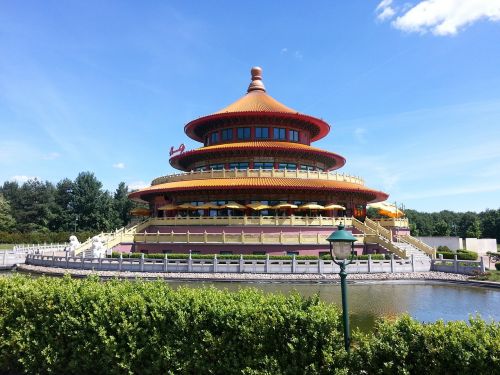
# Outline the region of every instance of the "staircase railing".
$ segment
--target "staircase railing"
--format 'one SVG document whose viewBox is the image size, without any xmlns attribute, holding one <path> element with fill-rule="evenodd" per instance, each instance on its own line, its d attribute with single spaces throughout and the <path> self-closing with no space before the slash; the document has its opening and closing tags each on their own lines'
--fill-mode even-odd
<svg viewBox="0 0 500 375">
<path fill-rule="evenodd" d="M 104 245 L 108 250 L 122 242 L 132 242 L 136 233 L 141 231 L 148 227 L 149 225 L 150 218 L 145 220 L 130 227 L 125 227 L 118 229 L 113 232 L 106 233 L 102 232 L 98 235 L 103 242 Z M 79 245 L 74 251 L 74 257 L 88 250 L 92 247 L 92 238 L 88 238 L 88 239 Z"/>
<path fill-rule="evenodd" d="M 407 258 L 406 250 L 401 248 L 397 246 L 397 244 L 392 242 L 392 238 L 389 231 L 383 228 L 367 218 L 364 223 L 362 222 L 354 218 L 353 218 L 352 222 L 354 227 L 360 231 L 365 234 L 365 240 L 371 242 L 378 244 L 402 258 Z"/>
<path fill-rule="evenodd" d="M 437 258 L 436 257 L 436 250 L 432 247 L 428 245 L 414 237 L 409 235 L 400 235 L 396 237 L 399 241 L 401 241 L 407 243 L 415 247 L 428 255 L 433 259 Z"/>
<path fill-rule="evenodd" d="M 365 224 L 387 239 L 391 241 L 392 239 L 392 232 L 389 230 L 380 225 L 379 223 L 375 222 L 368 218 L 365 218 Z"/>
</svg>

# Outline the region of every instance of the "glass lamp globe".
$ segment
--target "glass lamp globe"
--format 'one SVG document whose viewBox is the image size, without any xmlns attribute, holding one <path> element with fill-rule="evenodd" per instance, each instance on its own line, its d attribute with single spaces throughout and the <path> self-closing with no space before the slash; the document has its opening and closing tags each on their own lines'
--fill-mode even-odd
<svg viewBox="0 0 500 375">
<path fill-rule="evenodd" d="M 339 225 L 338 230 L 334 232 L 326 239 L 330 244 L 330 248 L 332 252 L 336 259 L 342 260 L 347 259 L 350 255 L 352 251 L 352 245 L 357 239 L 350 233 L 345 230 L 343 225 Z"/>
</svg>

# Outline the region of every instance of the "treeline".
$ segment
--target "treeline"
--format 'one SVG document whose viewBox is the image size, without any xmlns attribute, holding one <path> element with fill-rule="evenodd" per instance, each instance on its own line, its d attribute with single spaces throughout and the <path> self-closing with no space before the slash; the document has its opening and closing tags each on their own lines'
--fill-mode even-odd
<svg viewBox="0 0 500 375">
<path fill-rule="evenodd" d="M 411 233 L 414 236 L 452 236 L 464 238 L 496 238 L 498 243 L 500 238 L 500 209 L 488 209 L 479 213 L 473 212 L 456 212 L 445 210 L 438 212 L 430 213 L 407 209 L 404 214 L 409 218 Z M 367 213 L 368 217 L 373 218 L 379 217 L 377 210 L 369 208 Z"/>
<path fill-rule="evenodd" d="M 55 233 L 94 232 L 108 231 L 125 226 L 131 221 L 129 213 L 134 204 L 128 198 L 129 190 L 125 183 L 121 182 L 113 193 L 104 190 L 101 182 L 90 172 L 81 172 L 74 181 L 66 178 L 54 185 L 52 182 L 34 179 L 21 184 L 14 181 L 6 181 L 0 188 L 0 232 L 31 234 Z"/>
</svg>

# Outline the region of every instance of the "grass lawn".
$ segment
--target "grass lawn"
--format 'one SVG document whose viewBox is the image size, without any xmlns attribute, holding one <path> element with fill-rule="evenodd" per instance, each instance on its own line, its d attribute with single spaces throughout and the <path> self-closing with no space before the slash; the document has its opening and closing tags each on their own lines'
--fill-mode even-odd
<svg viewBox="0 0 500 375">
<path fill-rule="evenodd" d="M 500 271 L 496 270 L 492 270 L 488 272 L 488 275 L 484 280 L 499 282 L 500 282 Z"/>
<path fill-rule="evenodd" d="M 14 244 L 0 244 L 0 250 L 11 250 L 13 248 Z"/>
</svg>

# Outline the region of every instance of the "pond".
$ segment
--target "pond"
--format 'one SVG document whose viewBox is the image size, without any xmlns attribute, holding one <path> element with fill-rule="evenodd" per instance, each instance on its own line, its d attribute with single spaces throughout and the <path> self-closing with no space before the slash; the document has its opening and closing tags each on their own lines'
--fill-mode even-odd
<svg viewBox="0 0 500 375">
<path fill-rule="evenodd" d="M 500 289 L 490 288 L 435 282 L 399 282 L 369 282 L 352 284 L 348 285 L 349 310 L 351 315 L 351 325 L 365 331 L 370 330 L 378 317 L 394 317 L 406 312 L 419 321 L 431 322 L 441 319 L 446 321 L 457 320 L 467 320 L 470 315 L 480 314 L 483 319 L 500 321 Z M 246 287 L 252 287 L 267 292 L 291 293 L 295 291 L 305 296 L 311 296 L 317 293 L 323 301 L 337 305 L 341 308 L 341 295 L 340 285 L 324 284 L 251 283 L 197 282 L 169 282 L 173 286 L 179 286 L 200 287 L 210 285 L 223 289 L 234 290 Z"/>
</svg>

